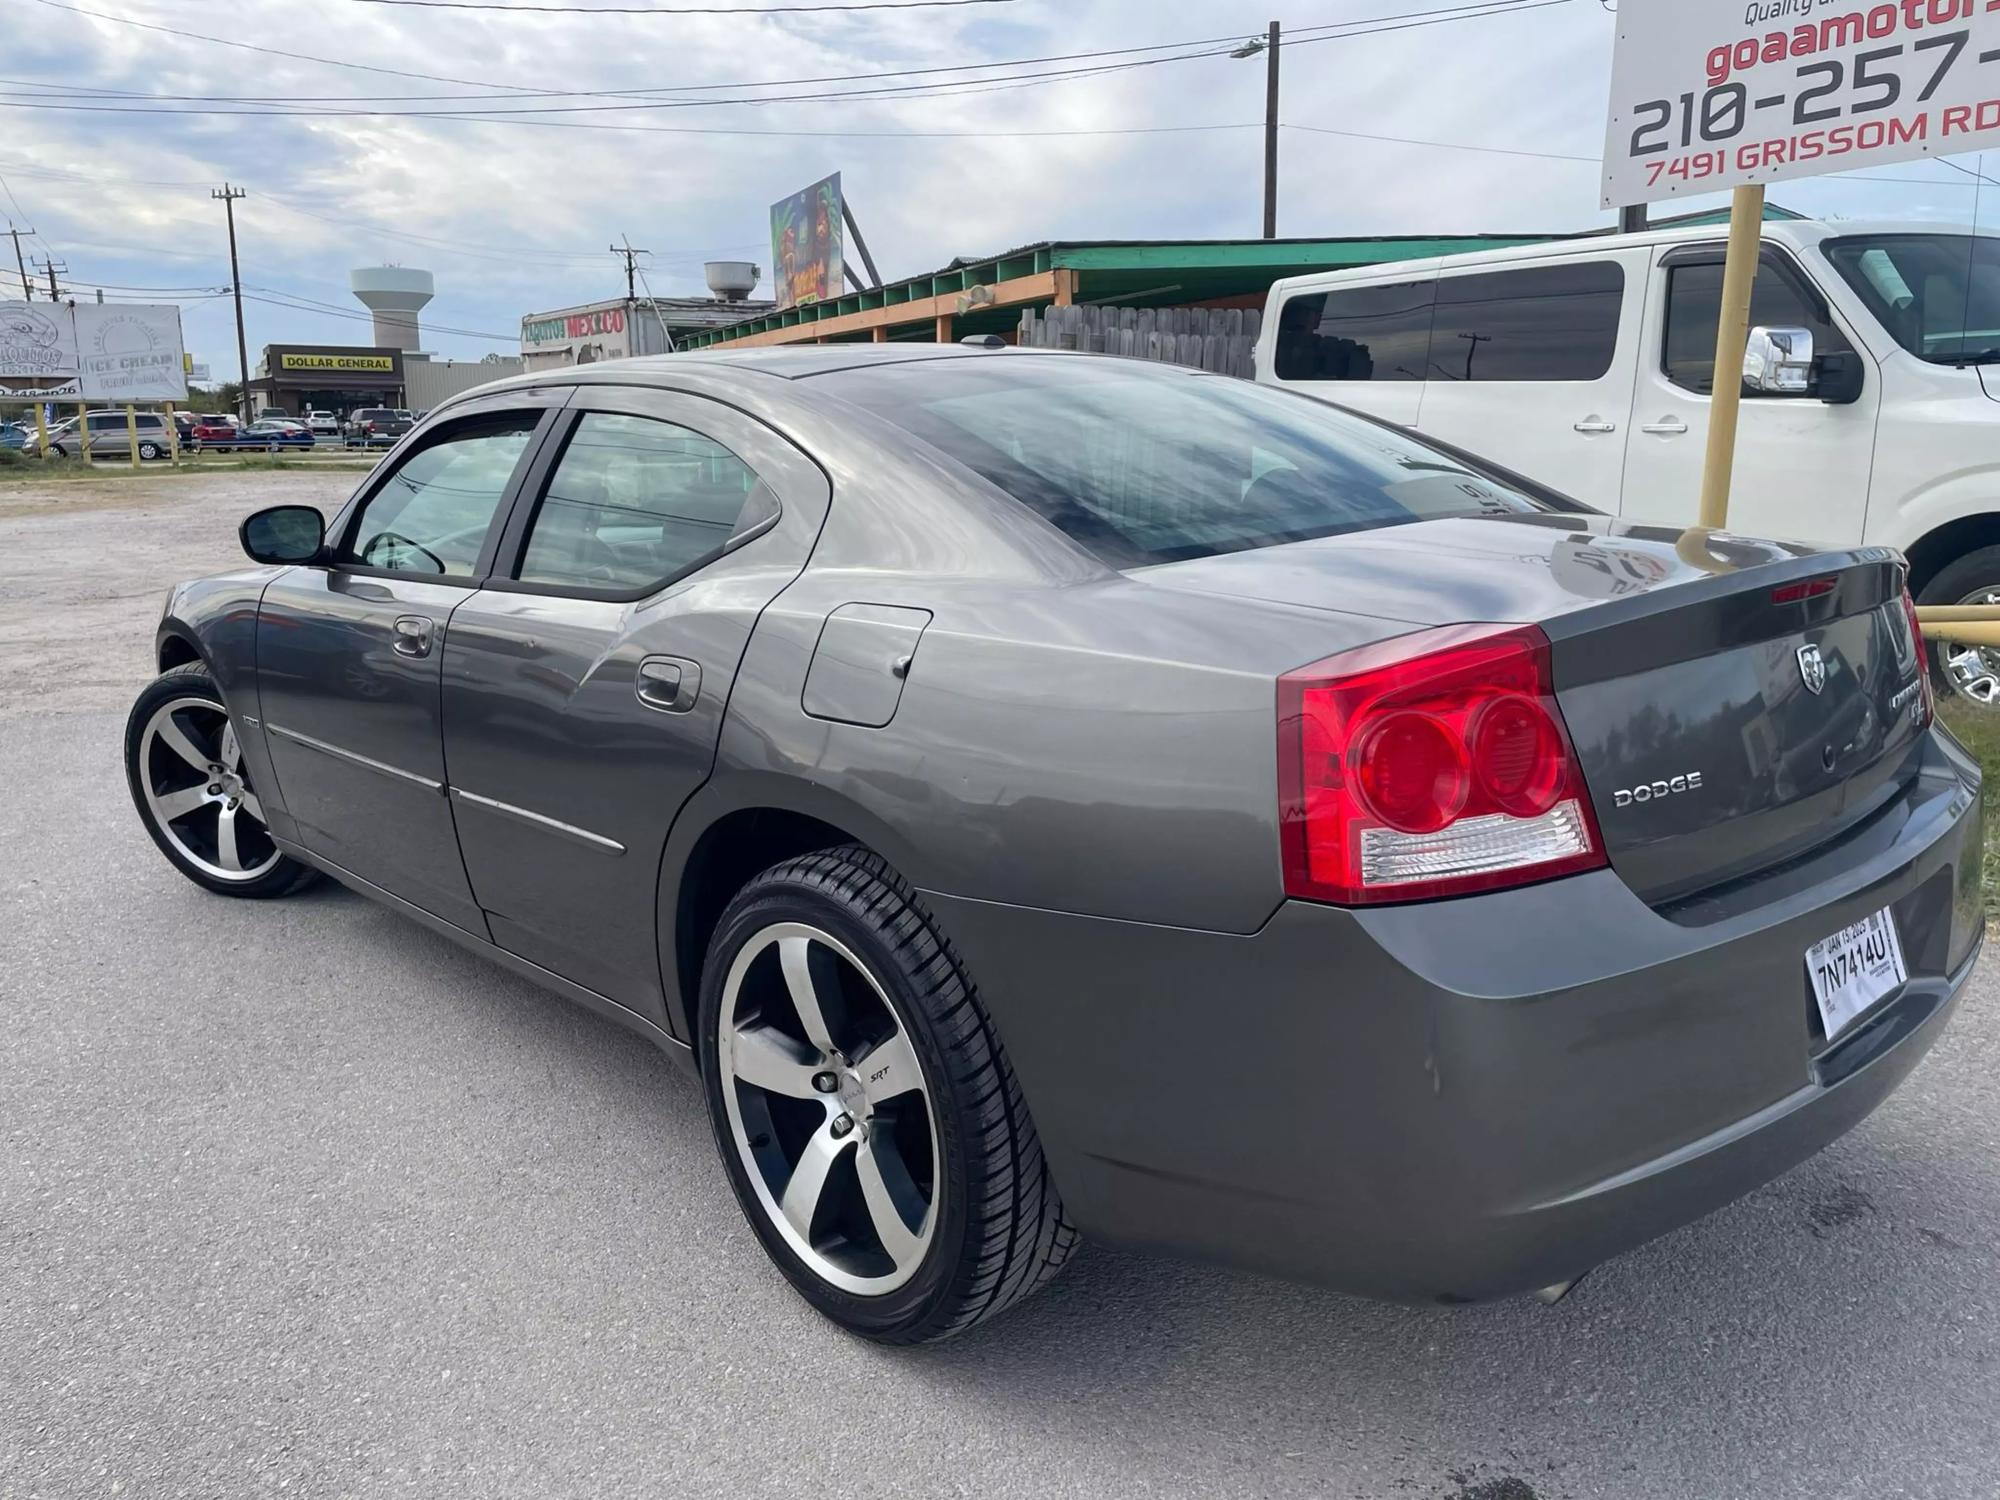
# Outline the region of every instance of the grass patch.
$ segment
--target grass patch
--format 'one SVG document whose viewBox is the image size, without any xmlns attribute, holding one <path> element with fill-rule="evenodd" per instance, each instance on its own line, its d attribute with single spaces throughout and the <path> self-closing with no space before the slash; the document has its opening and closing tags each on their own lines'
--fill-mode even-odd
<svg viewBox="0 0 2000 1500">
<path fill-rule="evenodd" d="M 2000 813 L 2000 710 L 1979 707 L 1948 695 L 1939 702 L 1939 718 L 1981 765 L 1985 778 L 1983 790 L 1987 827 L 1982 876 L 1986 912 L 1989 920 L 2000 920 L 2000 845 L 1996 845 L 1996 832 L 2000 832 L 2000 823 L 1996 823 L 1996 813 Z"/>
<path fill-rule="evenodd" d="M 178 469 L 163 461 L 144 462 L 137 470 L 126 463 L 83 464 L 74 460 L 45 461 L 14 455 L 16 462 L 7 461 L 13 450 L 0 450 L 0 484 L 49 485 L 199 477 L 204 474 L 253 471 L 366 473 L 379 462 L 379 456 L 327 459 L 296 458 L 261 454 L 224 457 L 183 458 Z"/>
</svg>

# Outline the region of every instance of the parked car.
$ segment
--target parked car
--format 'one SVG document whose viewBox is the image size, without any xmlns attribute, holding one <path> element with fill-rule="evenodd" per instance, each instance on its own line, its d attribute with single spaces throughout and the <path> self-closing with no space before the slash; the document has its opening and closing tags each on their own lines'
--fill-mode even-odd
<svg viewBox="0 0 2000 1500">
<path fill-rule="evenodd" d="M 259 408 L 255 415 L 255 420 L 261 422 L 294 420 L 291 414 L 281 407 L 275 406 L 265 406 Z"/>
<path fill-rule="evenodd" d="M 149 461 L 167 458 L 170 450 L 167 419 L 159 412 L 137 411 L 129 419 L 123 409 L 87 412 L 85 433 L 80 437 L 74 418 L 51 431 L 44 456 L 65 459 L 78 457 L 87 445 L 90 459 L 125 458 L 136 448 L 139 459 Z"/>
<path fill-rule="evenodd" d="M 199 416 L 192 429 L 192 437 L 197 449 L 213 447 L 229 447 L 234 445 L 240 426 L 232 415 L 211 413 Z"/>
<path fill-rule="evenodd" d="M 203 439 L 204 446 L 220 449 L 260 449 L 274 453 L 289 448 L 309 449 L 314 446 L 313 436 L 304 424 L 290 419 L 280 420 L 261 420 L 242 428 L 232 427 L 216 429 L 216 437 Z"/>
<path fill-rule="evenodd" d="M 33 428 L 25 425 L 11 422 L 0 423 L 0 447 L 17 450 L 25 448 L 34 438 Z"/>
<path fill-rule="evenodd" d="M 306 424 L 314 436 L 338 437 L 340 433 L 340 424 L 334 413 L 324 410 L 318 410 L 307 413 Z"/>
<path fill-rule="evenodd" d="M 764 1249 L 814 1307 L 867 1337 L 905 1343 L 957 1333 L 1044 1283 L 1083 1235 L 1432 1304 L 1551 1288 L 1776 1176 L 1856 1124 L 1903 1080 L 1949 1020 L 1982 942 L 1980 773 L 1933 717 L 1901 559 L 1627 525 L 1397 430 L 1287 391 L 1142 361 L 1038 351 L 838 345 L 678 357 L 671 368 L 545 370 L 449 401 L 333 516 L 282 505 L 246 519 L 244 569 L 174 589 L 125 739 L 134 804 L 165 858 L 210 892 L 268 898 L 327 874 L 644 1035 L 699 1074 L 725 1171 Z"/>
<path fill-rule="evenodd" d="M 1287 384 L 1465 446 L 1636 522 L 1682 526 L 1694 521 L 1707 433 L 1725 234 L 1714 226 L 1597 237 L 1289 279 L 1273 286 L 1255 357 L 1258 380 Z M 1888 545 L 1906 552 L 1917 597 L 1927 604 L 2000 599 L 2000 237 L 1845 221 L 1769 223 L 1751 312 L 1756 375 L 1746 381 L 1729 524 L 1742 532 L 1834 546 Z M 1982 702 L 2000 704 L 2000 652 L 1955 647 L 1939 655 L 1938 685 Z"/>
<path fill-rule="evenodd" d="M 351 413 L 343 433 L 345 446 L 392 446 L 412 429 L 413 423 L 407 415 L 388 408 L 362 408 Z"/>
</svg>

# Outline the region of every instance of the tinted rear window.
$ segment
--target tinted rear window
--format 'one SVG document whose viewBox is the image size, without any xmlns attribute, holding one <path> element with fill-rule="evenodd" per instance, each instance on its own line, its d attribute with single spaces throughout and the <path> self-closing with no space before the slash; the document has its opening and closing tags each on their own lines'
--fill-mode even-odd
<svg viewBox="0 0 2000 1500">
<path fill-rule="evenodd" d="M 900 427 L 967 467 L 1116 567 L 1142 566 L 1451 516 L 1537 512 L 1548 508 L 1411 439 L 1305 396 L 1226 377 L 1197 375 L 1140 361 L 996 355 L 856 368 L 816 377 L 844 398 Z"/>
</svg>

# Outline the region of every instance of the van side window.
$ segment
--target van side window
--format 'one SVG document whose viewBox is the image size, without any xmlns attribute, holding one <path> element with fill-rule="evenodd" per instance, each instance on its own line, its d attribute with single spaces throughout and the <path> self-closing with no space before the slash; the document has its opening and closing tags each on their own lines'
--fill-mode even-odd
<svg viewBox="0 0 2000 1500">
<path fill-rule="evenodd" d="M 1673 384 L 1696 394 L 1712 395 L 1717 326 L 1719 322 L 1723 265 L 1718 260 L 1669 267 L 1666 323 L 1663 346 L 1663 371 Z M 1826 315 L 1819 300 L 1807 293 L 1790 270 L 1767 257 L 1760 264 L 1753 292 L 1750 321 L 1752 327 L 1804 327 L 1813 331 L 1817 354 L 1849 351 L 1853 346 Z M 1745 391 L 1745 399 L 1755 399 L 1754 393 Z"/>
<path fill-rule="evenodd" d="M 1272 369 L 1280 381 L 1421 381 L 1433 317 L 1434 282 L 1422 281 L 1337 289 L 1289 298 L 1281 308 Z"/>
<path fill-rule="evenodd" d="M 1624 268 L 1615 261 L 1582 261 L 1441 278 L 1438 287 L 1436 320 L 1429 353 L 1429 377 L 1434 380 L 1485 382 L 1597 381 L 1609 372 L 1615 355 L 1625 290 Z"/>
</svg>

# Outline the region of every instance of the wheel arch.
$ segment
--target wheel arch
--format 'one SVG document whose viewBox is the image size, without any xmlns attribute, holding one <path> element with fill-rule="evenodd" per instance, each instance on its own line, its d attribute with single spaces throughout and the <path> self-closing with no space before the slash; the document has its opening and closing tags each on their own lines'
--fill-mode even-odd
<svg viewBox="0 0 2000 1500">
<path fill-rule="evenodd" d="M 703 959 L 719 918 L 733 896 L 761 871 L 798 854 L 845 844 L 859 845 L 887 859 L 913 885 L 921 884 L 920 872 L 911 866 L 916 851 L 865 809 L 822 787 L 767 773 L 734 779 L 729 784 L 708 783 L 679 816 L 663 856 L 658 903 L 660 962 L 667 1026 L 678 1038 L 692 1044 Z"/>
<path fill-rule="evenodd" d="M 191 632 L 169 625 L 163 627 L 156 645 L 157 669 L 162 673 L 205 659 Z"/>
<path fill-rule="evenodd" d="M 1985 547 L 2000 545 L 2000 510 L 1986 510 L 1963 515 L 1938 525 L 1914 541 L 1905 549 L 1910 565 L 1910 585 L 1913 595 L 1920 596 L 1931 580 L 1958 558 Z"/>
</svg>

